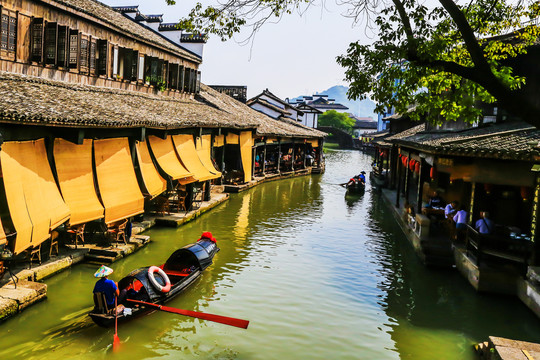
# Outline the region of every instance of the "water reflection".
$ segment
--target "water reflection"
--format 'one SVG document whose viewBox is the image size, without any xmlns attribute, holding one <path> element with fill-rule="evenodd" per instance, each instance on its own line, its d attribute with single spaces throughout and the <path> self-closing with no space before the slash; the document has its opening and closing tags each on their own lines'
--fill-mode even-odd
<svg viewBox="0 0 540 360">
<path fill-rule="evenodd" d="M 113 331 L 97 328 L 85 315 L 91 306 L 94 265 L 81 265 L 48 280 L 49 296 L 47 300 L 26 310 L 3 325 L 0 340 L 0 358 L 99 358 L 138 359 L 161 358 L 204 359 L 393 359 L 402 358 L 425 359 L 473 359 L 470 344 L 497 335 L 535 341 L 540 336 L 538 320 L 515 299 L 504 299 L 478 295 L 455 271 L 434 271 L 421 265 L 378 194 L 369 189 L 357 198 L 345 197 L 345 189 L 338 185 L 370 165 L 371 158 L 358 152 L 336 151 L 327 154 L 327 172 L 321 176 L 309 176 L 267 183 L 237 195 L 233 194 L 228 202 L 178 229 L 151 229 L 152 244 L 133 255 L 113 264 L 115 281 L 137 267 L 163 263 L 174 250 L 196 240 L 203 231 L 212 231 L 221 249 L 213 263 L 189 290 L 171 302 L 170 306 L 248 319 L 252 322 L 248 331 L 167 313 L 157 312 L 121 326 L 119 333 L 123 345 L 120 354 L 110 353 Z"/>
</svg>

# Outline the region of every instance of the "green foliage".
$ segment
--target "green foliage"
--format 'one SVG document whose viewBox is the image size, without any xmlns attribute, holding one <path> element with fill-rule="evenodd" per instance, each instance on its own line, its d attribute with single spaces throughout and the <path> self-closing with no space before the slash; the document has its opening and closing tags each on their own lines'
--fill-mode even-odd
<svg viewBox="0 0 540 360">
<path fill-rule="evenodd" d="M 336 110 L 329 110 L 322 114 L 318 118 L 318 124 L 321 126 L 328 126 L 343 130 L 349 133 L 352 133 L 352 128 L 355 124 L 355 120 L 351 118 L 346 114 L 337 112 Z"/>
<path fill-rule="evenodd" d="M 351 84 L 348 96 L 352 99 L 365 99 L 368 95 L 377 102 L 377 113 L 393 107 L 397 113 L 404 113 L 413 104 L 416 109 L 409 114 L 415 120 L 427 114 L 428 119 L 436 123 L 452 120 L 462 119 L 472 122 L 479 118 L 481 110 L 473 105 L 479 102 L 491 103 L 498 101 L 500 106 L 527 118 L 521 108 L 527 108 L 527 114 L 540 114 L 540 108 L 535 99 L 522 96 L 528 80 L 524 76 L 517 74 L 511 63 L 512 58 L 526 55 L 528 47 L 538 39 L 540 30 L 532 21 L 540 15 L 540 5 L 532 0 L 473 0 L 458 3 L 453 0 L 440 0 L 428 3 L 418 0 L 393 0 L 386 2 L 363 0 L 346 0 L 339 3 L 348 7 L 344 14 L 356 20 L 367 19 L 366 27 L 376 32 L 375 41 L 368 46 L 358 42 L 351 43 L 346 54 L 337 57 L 337 62 L 345 68 L 346 80 Z M 229 39 L 243 27 L 250 27 L 254 33 L 267 21 L 278 21 L 282 16 L 296 11 L 300 13 L 316 2 L 312 0 L 227 0 L 220 2 L 216 1 L 218 5 L 205 7 L 199 2 L 185 18 L 180 20 L 179 26 L 187 31 L 217 34 L 222 40 Z M 176 0 L 165 0 L 170 5 Z"/>
</svg>

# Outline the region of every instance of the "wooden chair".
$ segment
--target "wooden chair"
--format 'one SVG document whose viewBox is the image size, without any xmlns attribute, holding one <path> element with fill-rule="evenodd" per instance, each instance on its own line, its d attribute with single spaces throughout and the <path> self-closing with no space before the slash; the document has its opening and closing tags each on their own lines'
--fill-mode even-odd
<svg viewBox="0 0 540 360">
<path fill-rule="evenodd" d="M 167 196 L 160 195 L 154 199 L 154 203 L 155 211 L 158 214 L 162 216 L 166 213 L 169 215 L 170 213 L 170 205 L 169 200 Z"/>
<path fill-rule="evenodd" d="M 40 266 L 42 262 L 41 255 L 41 244 L 40 244 L 36 247 L 32 247 L 29 251 L 29 262 L 30 270 L 32 267 L 32 263 L 34 260 L 38 261 L 38 263 Z"/>
<path fill-rule="evenodd" d="M 74 225 L 76 226 L 71 226 L 67 231 L 73 238 L 73 240 L 75 244 L 75 248 L 77 248 L 79 239 L 84 245 L 84 236 L 85 226 L 86 224 L 82 223 L 84 224 Z"/>
<path fill-rule="evenodd" d="M 56 252 L 55 256 L 58 256 L 59 254 L 59 245 L 58 241 L 59 233 L 57 230 L 53 230 L 51 233 L 51 242 L 49 256 L 50 258 L 52 255 L 54 250 Z"/>
<path fill-rule="evenodd" d="M 180 210 L 187 211 L 186 205 L 185 203 L 187 195 L 187 193 L 183 190 L 178 189 L 176 192 L 175 197 L 174 195 L 175 206 L 178 212 L 180 212 Z"/>
<path fill-rule="evenodd" d="M 110 224 L 108 229 L 107 230 L 108 235 L 117 243 L 122 239 L 123 241 L 127 246 L 128 243 L 126 237 L 125 231 L 128 221 L 128 219 L 126 219 Z"/>
<path fill-rule="evenodd" d="M 94 311 L 96 312 L 106 314 L 110 313 L 114 310 L 113 309 L 109 309 L 107 305 L 105 294 L 104 292 L 97 292 L 93 294 L 94 306 L 95 304 Z"/>
</svg>

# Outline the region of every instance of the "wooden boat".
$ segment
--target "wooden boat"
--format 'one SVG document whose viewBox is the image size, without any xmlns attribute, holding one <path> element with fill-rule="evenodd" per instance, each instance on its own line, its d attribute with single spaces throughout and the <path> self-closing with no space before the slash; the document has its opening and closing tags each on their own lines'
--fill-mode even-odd
<svg viewBox="0 0 540 360">
<path fill-rule="evenodd" d="M 364 184 L 358 179 L 354 178 L 351 182 L 346 185 L 347 193 L 348 194 L 359 194 L 364 193 L 365 189 L 365 184 Z"/>
<path fill-rule="evenodd" d="M 117 318 L 118 322 L 124 322 L 138 316 L 154 311 L 152 307 L 139 306 L 129 302 L 128 299 L 137 300 L 159 305 L 164 304 L 184 291 L 199 278 L 204 270 L 212 264 L 214 255 L 220 250 L 215 242 L 207 239 L 201 239 L 196 243 L 188 245 L 175 251 L 164 264 L 158 267 L 154 266 L 145 267 L 134 270 L 118 282 L 118 287 L 120 291 L 119 302 L 119 309 L 126 308 L 118 311 Z M 88 314 L 98 326 L 109 327 L 114 326 L 115 322 L 114 308 L 108 309 L 104 300 L 94 293 L 95 308 Z"/>
</svg>

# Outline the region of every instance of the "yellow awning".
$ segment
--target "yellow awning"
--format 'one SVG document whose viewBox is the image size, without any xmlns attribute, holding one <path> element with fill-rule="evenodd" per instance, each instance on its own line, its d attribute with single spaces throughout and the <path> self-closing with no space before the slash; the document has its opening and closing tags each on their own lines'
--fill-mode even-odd
<svg viewBox="0 0 540 360">
<path fill-rule="evenodd" d="M 226 137 L 226 144 L 239 144 L 239 136 L 236 134 L 232 133 L 228 133 Z"/>
<path fill-rule="evenodd" d="M 69 209 L 63 201 L 53 176 L 47 156 L 44 139 L 34 141 L 16 142 L 7 142 L 3 144 L 0 156 L 6 194 L 10 215 L 17 234 L 13 248 L 14 253 L 17 254 L 33 246 L 37 246 L 50 237 L 50 231 L 65 221 L 69 218 Z"/>
<path fill-rule="evenodd" d="M 225 140 L 225 136 L 223 135 L 218 135 L 214 137 L 214 142 L 213 146 L 216 147 L 220 147 L 224 146 Z"/>
<path fill-rule="evenodd" d="M 239 138 L 241 157 L 242 161 L 242 165 L 244 173 L 244 182 L 248 183 L 252 179 L 251 175 L 252 171 L 252 148 L 253 144 L 252 133 L 251 131 L 242 131 Z"/>
<path fill-rule="evenodd" d="M 211 135 L 203 135 L 197 139 L 196 146 L 198 155 L 200 160 L 203 164 L 206 169 L 211 173 L 216 176 L 213 178 L 218 178 L 222 175 L 215 167 L 212 162 L 211 155 Z"/>
<path fill-rule="evenodd" d="M 185 167 L 194 174 L 194 178 L 201 182 L 216 178 L 221 176 L 221 174 L 217 175 L 212 173 L 204 166 L 199 157 L 193 140 L 193 136 L 188 134 L 182 134 L 178 135 L 174 135 L 173 138 L 177 153 Z"/>
<path fill-rule="evenodd" d="M 160 175 L 153 162 L 149 152 L 148 146 L 148 142 L 136 142 L 137 155 L 139 166 L 144 184 L 145 189 L 145 193 L 153 198 L 158 195 L 164 192 L 167 188 L 167 183 L 165 179 Z"/>
<path fill-rule="evenodd" d="M 105 221 L 107 224 L 133 216 L 144 212 L 144 199 L 138 184 L 129 148 L 129 143 L 127 138 L 114 138 L 112 139 L 94 140 L 95 163 L 98 186 L 102 201 L 105 208 Z"/>
<path fill-rule="evenodd" d="M 104 209 L 97 196 L 95 189 L 92 160 L 92 140 L 86 138 L 82 145 L 77 145 L 62 139 L 56 138 L 54 144 L 54 158 L 59 182 L 62 195 L 71 212 L 70 225 L 75 225 L 84 223 L 104 217 Z"/>
<path fill-rule="evenodd" d="M 148 139 L 150 147 L 161 169 L 174 180 L 184 179 L 189 182 L 197 181 L 192 178 L 194 174 L 188 171 L 184 165 L 180 161 L 176 153 L 173 142 L 172 137 L 167 137 L 166 139 L 162 139 L 156 136 L 149 136 Z"/>
<path fill-rule="evenodd" d="M 319 146 L 319 140 L 317 139 L 312 139 L 307 141 L 309 142 L 307 143 L 310 143 L 313 149 L 314 148 L 320 147 Z"/>
<path fill-rule="evenodd" d="M 273 143 L 277 143 L 278 141 L 278 139 L 274 138 L 267 138 L 266 141 L 267 144 Z"/>
</svg>

